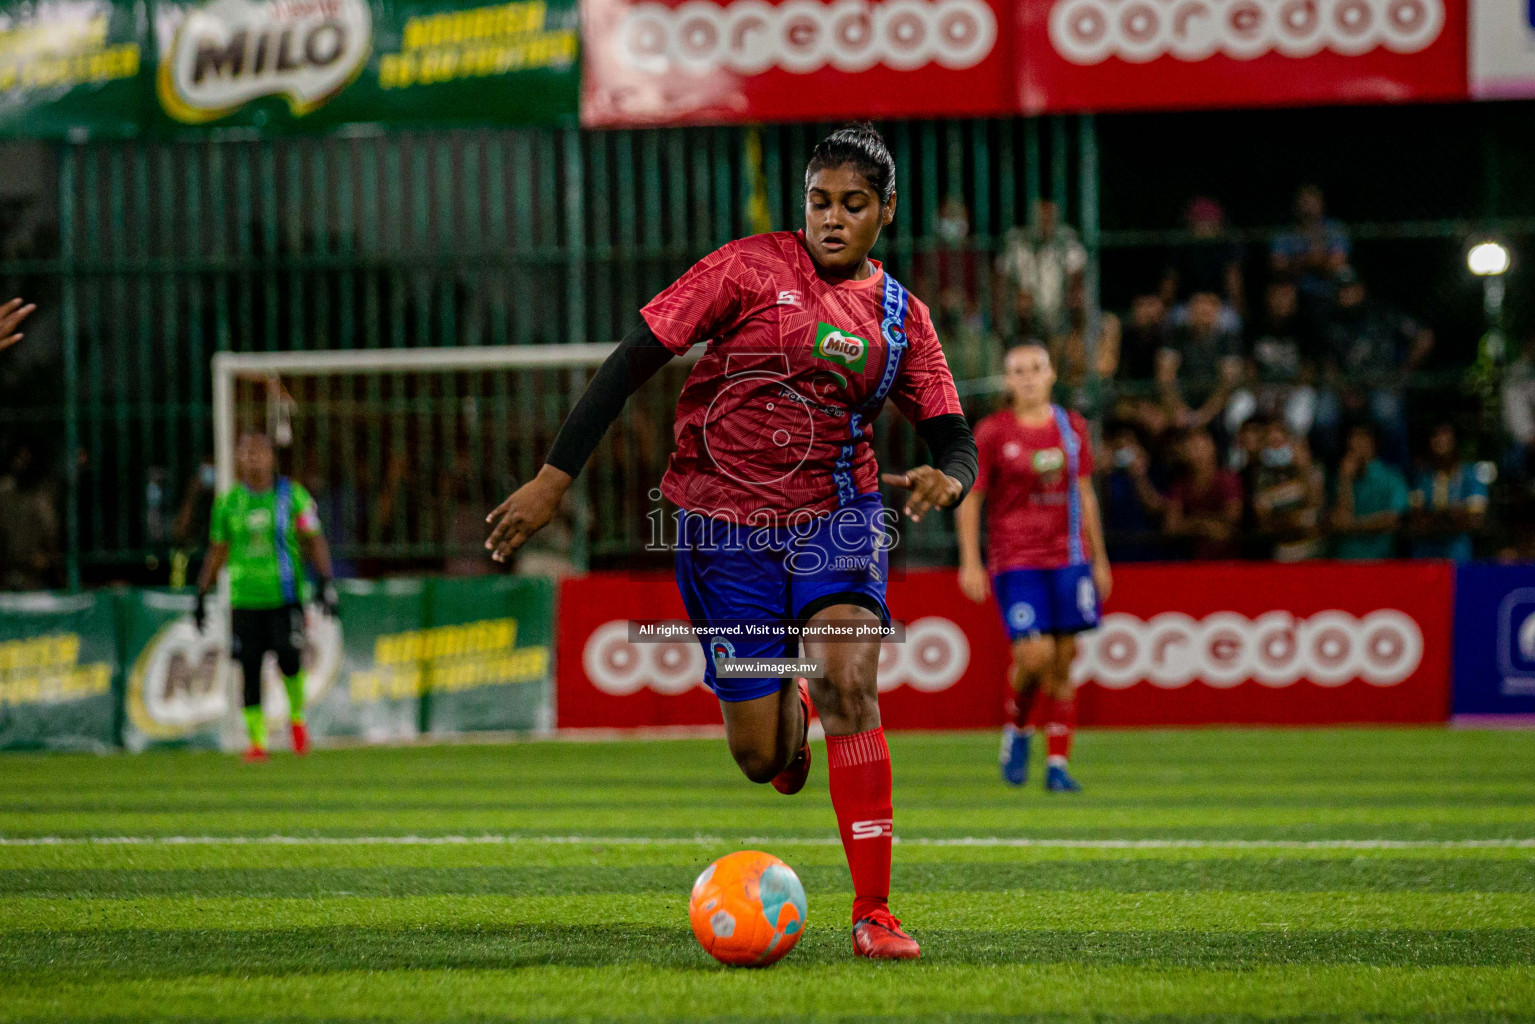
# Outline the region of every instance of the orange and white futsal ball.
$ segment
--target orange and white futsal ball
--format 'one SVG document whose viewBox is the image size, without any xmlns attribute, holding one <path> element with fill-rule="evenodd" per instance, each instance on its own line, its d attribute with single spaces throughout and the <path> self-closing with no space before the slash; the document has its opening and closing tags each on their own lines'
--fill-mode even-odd
<svg viewBox="0 0 1535 1024">
<path fill-rule="evenodd" d="M 724 856 L 706 868 L 693 885 L 688 911 L 694 934 L 705 950 L 723 963 L 740 966 L 768 966 L 785 956 L 795 945 L 803 933 L 806 921 L 806 898 L 802 884 L 793 871 L 777 857 L 758 851 L 741 851 Z"/>
</svg>

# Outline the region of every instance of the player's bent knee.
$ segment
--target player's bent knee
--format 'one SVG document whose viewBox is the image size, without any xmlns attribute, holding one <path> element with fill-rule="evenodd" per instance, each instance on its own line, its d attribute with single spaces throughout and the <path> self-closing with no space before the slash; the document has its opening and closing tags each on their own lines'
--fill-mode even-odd
<svg viewBox="0 0 1535 1024">
<path fill-rule="evenodd" d="M 863 732 L 879 726 L 877 659 L 873 668 L 848 665 L 832 667 L 825 678 L 812 682 L 812 696 L 824 724 L 829 730 L 841 733 Z"/>
<path fill-rule="evenodd" d="M 1013 647 L 1013 658 L 1016 669 L 1027 677 L 1037 676 L 1052 665 L 1056 657 L 1056 643 L 1053 637 L 1044 636 L 1017 641 Z"/>
<path fill-rule="evenodd" d="M 732 749 L 731 753 L 739 768 L 750 781 L 760 784 L 770 782 L 783 768 L 775 754 L 764 752 L 755 748 Z"/>
</svg>

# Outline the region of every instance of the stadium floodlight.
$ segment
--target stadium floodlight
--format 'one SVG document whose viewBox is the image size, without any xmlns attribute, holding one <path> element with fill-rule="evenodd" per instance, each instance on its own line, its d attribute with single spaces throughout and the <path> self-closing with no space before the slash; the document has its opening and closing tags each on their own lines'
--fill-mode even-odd
<svg viewBox="0 0 1535 1024">
<path fill-rule="evenodd" d="M 1498 276 L 1507 272 L 1512 260 L 1508 249 L 1498 242 L 1488 240 L 1473 245 L 1467 253 L 1467 265 L 1472 274 L 1482 277 Z"/>
</svg>

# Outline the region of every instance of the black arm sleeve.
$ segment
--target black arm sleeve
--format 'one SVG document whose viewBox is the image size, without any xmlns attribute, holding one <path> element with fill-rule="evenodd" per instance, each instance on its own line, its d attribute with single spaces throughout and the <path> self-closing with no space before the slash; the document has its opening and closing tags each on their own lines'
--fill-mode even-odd
<svg viewBox="0 0 1535 1024">
<path fill-rule="evenodd" d="M 915 424 L 916 431 L 932 453 L 934 465 L 947 475 L 959 481 L 962 487 L 960 501 L 967 494 L 975 481 L 978 471 L 978 452 L 971 429 L 963 414 L 944 414 L 925 419 Z"/>
<path fill-rule="evenodd" d="M 573 476 L 580 473 L 612 423 L 619 415 L 628 397 L 672 359 L 673 355 L 643 322 L 624 338 L 600 367 L 564 423 L 551 448 L 546 460 L 548 464 Z"/>
</svg>

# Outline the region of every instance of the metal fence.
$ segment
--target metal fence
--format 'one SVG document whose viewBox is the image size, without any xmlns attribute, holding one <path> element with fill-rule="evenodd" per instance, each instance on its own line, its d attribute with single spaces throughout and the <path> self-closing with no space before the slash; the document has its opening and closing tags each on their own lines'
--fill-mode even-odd
<svg viewBox="0 0 1535 1024">
<path fill-rule="evenodd" d="M 58 586 L 113 579 L 163 580 L 173 548 L 190 545 L 176 517 L 211 451 L 208 362 L 213 352 L 520 344 L 615 340 L 633 325 L 638 307 L 700 255 L 738 235 L 799 224 L 803 164 L 826 125 L 625 132 L 517 131 L 161 143 L 87 143 L 25 147 L 0 158 L 0 175 L 24 168 L 23 202 L 0 208 L 0 280 L 45 306 L 27 341 L 0 366 L 0 458 L 31 465 L 0 465 L 22 492 L 52 495 L 57 540 L 31 574 Z M 1299 180 L 1341 172 L 1295 146 L 1286 160 L 1217 138 L 1222 167 L 1147 145 L 1147 139 L 1224 123 L 1150 118 L 1058 118 L 896 123 L 884 126 L 899 167 L 900 211 L 880 251 L 892 271 L 932 304 L 947 262 L 958 266 L 967 305 L 951 326 L 945 345 L 973 412 L 991 404 L 1003 334 L 992 266 L 1007 230 L 1028 221 L 1033 197 L 1054 198 L 1091 253 L 1086 283 L 1088 309 L 1097 312 L 1099 290 L 1118 306 L 1153 272 L 1161 249 L 1186 237 L 1176 219 L 1185 195 L 1231 187 L 1244 160 L 1265 198 L 1226 200 L 1256 265 Z M 1372 268 L 1408 267 L 1405 294 L 1430 277 L 1442 291 L 1463 237 L 1495 226 L 1516 241 L 1533 229 L 1525 193 L 1488 184 L 1523 172 L 1523 149 L 1472 164 L 1436 166 L 1438 186 L 1426 216 L 1401 198 L 1349 218 L 1363 261 Z M 530 472 L 564 403 L 513 387 L 509 399 L 538 423 L 531 437 L 515 431 L 483 489 L 499 491 Z M 624 550 L 635 527 L 615 512 L 620 492 L 592 494 L 591 553 L 598 559 Z M 1420 314 L 1459 324 L 1480 323 L 1474 299 L 1453 290 Z M 343 543 L 343 555 L 389 569 L 385 542 L 360 532 Z M 881 423 L 881 448 L 893 463 L 920 456 L 909 430 Z M 458 550 L 453 537 L 427 530 L 409 538 L 413 557 L 448 558 Z M 941 516 L 913 537 L 915 551 L 939 552 L 950 542 Z M 1456 326 L 1445 343 L 1475 347 L 1469 328 Z M 664 458 L 665 443 L 647 447 L 645 458 Z M 962 237 L 944 222 L 965 220 Z"/>
</svg>

